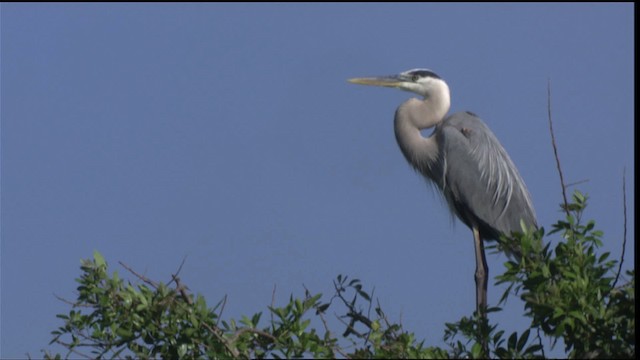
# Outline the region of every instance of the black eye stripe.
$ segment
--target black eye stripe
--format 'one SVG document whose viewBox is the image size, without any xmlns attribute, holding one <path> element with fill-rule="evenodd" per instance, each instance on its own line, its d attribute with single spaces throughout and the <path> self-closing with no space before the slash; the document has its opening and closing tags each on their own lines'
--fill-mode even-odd
<svg viewBox="0 0 640 360">
<path fill-rule="evenodd" d="M 415 81 L 419 79 L 420 78 L 430 77 L 438 79 L 441 79 L 437 74 L 429 70 L 421 69 L 419 70 L 414 70 L 408 73 L 408 75 L 410 75 L 412 80 Z"/>
</svg>

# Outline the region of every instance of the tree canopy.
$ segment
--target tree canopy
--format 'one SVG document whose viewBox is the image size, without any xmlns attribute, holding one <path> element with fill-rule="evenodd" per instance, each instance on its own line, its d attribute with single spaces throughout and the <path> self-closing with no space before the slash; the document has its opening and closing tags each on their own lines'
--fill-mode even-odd
<svg viewBox="0 0 640 360">
<path fill-rule="evenodd" d="M 82 261 L 76 300 L 68 301 L 71 307 L 68 313 L 56 315 L 64 323 L 52 333 L 52 341 L 68 349 L 66 354 L 45 353 L 46 358 L 290 358 L 310 357 L 319 358 L 485 358 L 546 358 L 543 338 L 551 339 L 552 347 L 560 339 L 569 358 L 635 358 L 635 270 L 621 274 L 622 260 L 609 259 L 610 254 L 597 252 L 602 243 L 602 232 L 595 229 L 595 221 L 582 221 L 588 198 L 576 190 L 570 203 L 563 206 L 567 216 L 554 224 L 547 234 L 544 229 L 525 229 L 508 241 L 501 241 L 495 247 L 499 252 L 505 244 L 517 244 L 522 256 L 505 262 L 503 273 L 495 278 L 498 284 L 508 284 L 498 306 L 487 309 L 490 318 L 510 296 L 519 296 L 524 302 L 523 316 L 531 320 L 527 328 L 508 334 L 500 326 L 475 313 L 445 325 L 444 338 L 447 348 L 429 346 L 386 316 L 383 310 L 359 280 L 339 274 L 333 282 L 335 291 L 329 298 L 306 290 L 301 297 L 291 296 L 287 304 L 279 307 L 272 304 L 266 311 L 270 320 L 265 321 L 262 312 L 238 319 L 223 319 L 221 313 L 227 298 L 210 307 L 202 296 L 192 294 L 178 276 L 179 269 L 166 284 L 149 279 L 122 263 L 134 281 L 123 279 L 117 271 L 109 272 L 108 264 L 100 253 L 94 252 L 93 258 Z M 344 330 L 330 329 L 327 320 L 330 307 L 344 325 Z M 319 319 L 320 328 L 311 327 L 312 319 Z M 488 344 L 489 353 L 485 353 L 481 344 Z"/>
</svg>

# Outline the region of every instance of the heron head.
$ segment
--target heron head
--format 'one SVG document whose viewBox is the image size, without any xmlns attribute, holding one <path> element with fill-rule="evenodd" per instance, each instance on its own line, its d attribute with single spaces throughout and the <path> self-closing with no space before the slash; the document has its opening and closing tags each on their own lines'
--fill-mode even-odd
<svg viewBox="0 0 640 360">
<path fill-rule="evenodd" d="M 434 91 L 448 91 L 448 87 L 444 81 L 435 73 L 428 69 L 419 68 L 406 71 L 396 75 L 374 77 L 352 78 L 347 81 L 356 84 L 375 86 L 392 87 L 407 91 L 413 92 L 426 98 Z"/>
</svg>

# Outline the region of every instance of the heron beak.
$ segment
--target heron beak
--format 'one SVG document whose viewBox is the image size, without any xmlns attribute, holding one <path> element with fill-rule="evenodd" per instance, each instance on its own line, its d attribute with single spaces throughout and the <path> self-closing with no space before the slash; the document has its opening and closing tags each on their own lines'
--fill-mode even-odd
<svg viewBox="0 0 640 360">
<path fill-rule="evenodd" d="M 376 86 L 391 87 L 396 88 L 400 87 L 403 82 L 398 76 L 385 76 L 381 77 L 375 77 L 353 78 L 347 80 L 351 83 L 363 85 Z"/>
</svg>

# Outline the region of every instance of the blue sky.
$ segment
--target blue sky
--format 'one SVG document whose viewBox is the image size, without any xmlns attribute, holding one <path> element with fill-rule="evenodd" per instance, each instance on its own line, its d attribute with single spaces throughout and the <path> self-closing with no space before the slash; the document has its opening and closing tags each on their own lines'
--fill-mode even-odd
<svg viewBox="0 0 640 360">
<path fill-rule="evenodd" d="M 548 229 L 559 217 L 560 189 L 547 123 L 547 81 L 551 79 L 553 120 L 566 182 L 588 181 L 575 187 L 591 195 L 587 214 L 605 234 L 604 250 L 619 255 L 622 245 L 622 171 L 626 167 L 629 230 L 625 268 L 633 268 L 634 210 L 633 101 L 634 95 L 633 4 L 1 4 L 1 358 L 40 356 L 50 340 L 49 332 L 61 324 L 54 314 L 69 311 L 53 294 L 73 300 L 80 260 L 100 250 L 115 271 L 124 272 L 117 264 L 119 260 L 155 279 L 167 281 L 186 255 L 181 280 L 214 304 L 227 295 L 225 318 L 267 310 L 275 284 L 277 304 L 284 304 L 290 294 L 303 296 L 303 284 L 313 292 L 331 293 L 333 279 L 340 273 L 359 278 L 372 287 L 387 313 L 429 344 L 442 345 L 443 325 L 471 313 L 475 306 L 473 244 L 470 230 L 450 217 L 445 205 L 408 166 L 396 145 L 392 125 L 394 110 L 412 94 L 390 89 L 357 86 L 345 82 L 349 77 L 391 74 L 417 67 L 431 68 L 447 81 L 452 91 L 452 111 L 470 110 L 480 115 L 504 145 L 529 187 L 540 223 Z M 515 330 L 524 328 L 520 303 L 512 300 L 496 320 Z M 505 257 L 489 254 L 490 275 L 498 275 Z M 488 301 L 495 305 L 502 291 L 490 284 Z"/>
</svg>

